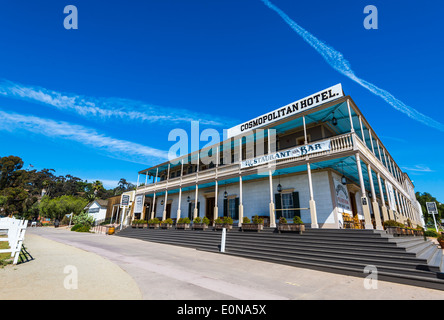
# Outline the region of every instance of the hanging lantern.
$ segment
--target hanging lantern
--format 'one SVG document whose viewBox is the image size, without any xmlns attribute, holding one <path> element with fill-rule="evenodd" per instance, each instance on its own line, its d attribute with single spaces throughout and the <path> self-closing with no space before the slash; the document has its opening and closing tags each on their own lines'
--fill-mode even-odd
<svg viewBox="0 0 444 320">
<path fill-rule="evenodd" d="M 338 123 L 338 122 L 336 118 L 334 116 L 334 112 L 332 113 L 333 115 L 332 119 L 332 123 L 335 127 Z"/>
<path fill-rule="evenodd" d="M 278 184 L 277 189 L 277 190 L 280 194 L 282 192 L 282 188 L 281 184 Z"/>
<path fill-rule="evenodd" d="M 187 199 L 188 204 L 191 200 L 189 195 L 187 198 Z"/>
<path fill-rule="evenodd" d="M 224 193 L 224 199 L 227 199 L 228 198 L 228 194 L 226 190 Z"/>
<path fill-rule="evenodd" d="M 344 185 L 348 184 L 347 183 L 347 180 L 345 176 L 343 175 L 341 179 L 341 183 Z"/>
</svg>

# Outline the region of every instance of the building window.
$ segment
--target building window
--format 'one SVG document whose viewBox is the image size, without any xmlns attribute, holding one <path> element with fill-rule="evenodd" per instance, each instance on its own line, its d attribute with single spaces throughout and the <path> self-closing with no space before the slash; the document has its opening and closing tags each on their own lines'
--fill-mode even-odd
<svg viewBox="0 0 444 320">
<path fill-rule="evenodd" d="M 294 208 L 293 203 L 293 197 L 292 193 L 283 193 L 281 197 L 281 208 L 284 209 L 283 211 L 282 209 L 282 216 L 286 218 L 293 218 L 294 214 L 293 215 L 293 210 L 285 210 L 286 209 L 292 209 Z"/>
</svg>

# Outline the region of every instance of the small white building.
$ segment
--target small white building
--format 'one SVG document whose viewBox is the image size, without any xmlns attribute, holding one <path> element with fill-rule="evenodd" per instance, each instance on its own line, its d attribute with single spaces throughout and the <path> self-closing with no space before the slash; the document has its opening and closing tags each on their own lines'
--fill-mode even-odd
<svg viewBox="0 0 444 320">
<path fill-rule="evenodd" d="M 88 204 L 84 209 L 85 209 L 85 211 L 89 213 L 89 215 L 93 217 L 95 222 L 105 219 L 107 210 L 108 200 L 106 200 L 96 199 Z"/>
</svg>

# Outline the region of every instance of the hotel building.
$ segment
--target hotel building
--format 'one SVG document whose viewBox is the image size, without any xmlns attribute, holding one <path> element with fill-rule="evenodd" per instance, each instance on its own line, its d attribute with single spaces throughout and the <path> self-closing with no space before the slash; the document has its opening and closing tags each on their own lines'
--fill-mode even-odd
<svg viewBox="0 0 444 320">
<path fill-rule="evenodd" d="M 227 130 L 227 137 L 219 143 L 140 171 L 137 189 L 123 212 L 127 224 L 133 219 L 149 219 L 156 217 L 160 219 L 188 217 L 192 220 L 196 217 L 207 217 L 213 222 L 217 217 L 230 216 L 239 227 L 245 217 L 262 216 L 268 226 L 275 227 L 280 216 L 290 220 L 295 216 L 300 216 L 305 225 L 312 228 L 346 228 L 383 229 L 383 221 L 394 220 L 414 226 L 423 225 L 422 214 L 415 197 L 414 186 L 408 175 L 402 171 L 351 97 L 344 94 L 341 83 L 289 104 Z M 138 184 L 145 179 L 144 185 Z"/>
</svg>

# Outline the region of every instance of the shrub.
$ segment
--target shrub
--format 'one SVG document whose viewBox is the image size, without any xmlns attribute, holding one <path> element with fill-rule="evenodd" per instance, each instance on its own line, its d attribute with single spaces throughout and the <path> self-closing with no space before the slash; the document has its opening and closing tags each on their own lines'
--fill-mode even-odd
<svg viewBox="0 0 444 320">
<path fill-rule="evenodd" d="M 299 216 L 294 216 L 293 221 L 293 223 L 298 224 L 303 224 L 303 222 Z"/>
<path fill-rule="evenodd" d="M 243 219 L 243 223 L 251 223 L 250 219 L 248 217 L 244 217 Z"/>
<path fill-rule="evenodd" d="M 225 218 L 224 216 L 223 223 L 227 224 L 231 224 L 229 225 L 233 224 L 233 219 L 230 217 L 226 216 Z"/>
<path fill-rule="evenodd" d="M 87 225 L 92 226 L 94 222 L 94 220 L 93 216 L 89 215 L 90 214 L 84 211 L 77 215 L 73 215 L 72 222 L 75 224 Z"/>
<path fill-rule="evenodd" d="M 400 228 L 406 227 L 403 224 L 398 222 L 394 220 L 386 220 L 388 221 L 384 221 L 384 226 L 387 227 L 402 227 Z"/>
<path fill-rule="evenodd" d="M 173 220 L 170 218 L 167 219 L 163 221 L 162 220 L 162 224 L 173 224 Z"/>
<path fill-rule="evenodd" d="M 279 220 L 279 224 L 286 224 L 287 222 L 286 218 L 284 217 L 280 217 Z"/>
<path fill-rule="evenodd" d="M 434 230 L 430 229 L 426 231 L 425 230 L 424 235 L 427 237 L 438 237 L 438 233 Z"/>
<path fill-rule="evenodd" d="M 202 221 L 203 220 L 199 217 L 196 217 L 193 221 L 193 223 L 201 223 Z"/>
<path fill-rule="evenodd" d="M 223 219 L 221 217 L 217 217 L 219 218 L 216 218 L 215 223 L 218 224 L 222 224 L 223 223 Z"/>
<path fill-rule="evenodd" d="M 71 229 L 71 231 L 80 232 L 89 232 L 91 227 L 89 225 L 85 225 L 78 224 L 74 225 Z"/>
<path fill-rule="evenodd" d="M 153 218 L 153 219 L 148 220 L 148 224 L 159 224 L 160 222 L 161 221 L 157 218 Z"/>
<path fill-rule="evenodd" d="M 255 215 L 253 218 L 253 223 L 258 224 L 263 224 L 264 220 L 263 218 L 258 217 L 258 215 Z"/>
<path fill-rule="evenodd" d="M 183 218 L 180 218 L 178 221 L 178 223 L 183 224 L 189 224 L 191 222 L 189 218 L 187 217 Z"/>
<path fill-rule="evenodd" d="M 208 224 L 209 226 L 210 222 L 209 218 L 205 217 L 202 219 L 202 223 L 206 224 L 207 226 Z"/>
</svg>

